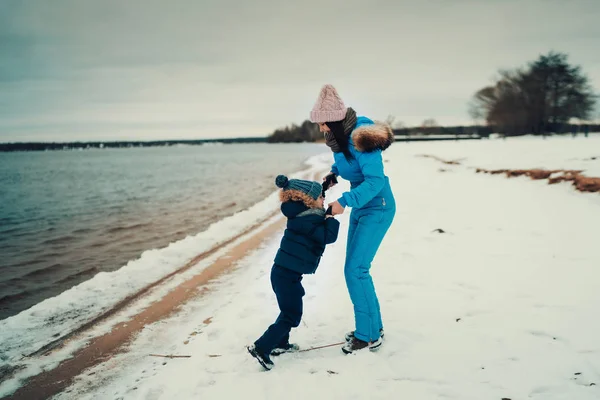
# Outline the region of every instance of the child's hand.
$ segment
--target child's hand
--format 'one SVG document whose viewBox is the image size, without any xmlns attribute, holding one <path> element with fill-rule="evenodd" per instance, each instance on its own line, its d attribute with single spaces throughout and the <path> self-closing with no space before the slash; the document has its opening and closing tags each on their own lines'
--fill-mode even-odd
<svg viewBox="0 0 600 400">
<path fill-rule="evenodd" d="M 337 201 L 333 202 L 328 204 L 332 209 L 332 214 L 333 216 L 337 215 L 345 213 L 344 212 L 345 208 L 341 206 L 341 204 Z"/>
</svg>

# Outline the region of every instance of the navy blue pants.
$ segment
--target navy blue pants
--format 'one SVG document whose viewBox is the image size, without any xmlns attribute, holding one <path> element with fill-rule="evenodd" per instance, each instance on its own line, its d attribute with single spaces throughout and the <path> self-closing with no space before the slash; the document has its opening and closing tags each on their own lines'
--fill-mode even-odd
<svg viewBox="0 0 600 400">
<path fill-rule="evenodd" d="M 303 307 L 302 298 L 305 294 L 304 288 L 301 283 L 303 275 L 274 264 L 271 271 L 271 283 L 276 296 L 280 312 L 279 316 L 275 321 L 254 344 L 259 352 L 268 354 L 275 348 L 286 345 L 289 340 L 289 336 L 291 329 L 299 326 L 301 320 Z"/>
</svg>

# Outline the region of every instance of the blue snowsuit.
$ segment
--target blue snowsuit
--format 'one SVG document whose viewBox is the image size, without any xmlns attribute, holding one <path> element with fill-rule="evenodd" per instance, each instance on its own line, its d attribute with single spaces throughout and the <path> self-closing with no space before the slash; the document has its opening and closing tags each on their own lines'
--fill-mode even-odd
<svg viewBox="0 0 600 400">
<path fill-rule="evenodd" d="M 354 159 L 348 161 L 342 152 L 334 153 L 334 163 L 330 171 L 351 182 L 351 190 L 344 193 L 338 201 L 343 206 L 352 208 L 349 227 L 344 271 L 347 287 L 354 307 L 355 321 L 355 337 L 366 342 L 377 340 L 383 327 L 379 303 L 370 272 L 371 264 L 381 243 L 393 220 L 396 209 L 395 200 L 387 177 L 384 173 L 382 150 L 388 147 L 393 140 L 392 132 L 384 126 L 377 124 L 365 117 L 359 117 L 350 138 L 349 150 Z"/>
<path fill-rule="evenodd" d="M 269 354 L 274 348 L 288 345 L 290 330 L 300 325 L 303 309 L 302 297 L 306 294 L 301 283 L 303 274 L 312 274 L 316 271 L 327 244 L 334 243 L 337 239 L 339 223 L 335 218 L 325 218 L 324 210 L 310 210 L 303 203 L 296 201 L 288 201 L 281 204 L 281 211 L 288 219 L 285 231 L 271 271 L 271 282 L 272 288 L 276 295 L 280 313 L 276 320 L 255 343 L 256 348 L 260 353 Z"/>
</svg>

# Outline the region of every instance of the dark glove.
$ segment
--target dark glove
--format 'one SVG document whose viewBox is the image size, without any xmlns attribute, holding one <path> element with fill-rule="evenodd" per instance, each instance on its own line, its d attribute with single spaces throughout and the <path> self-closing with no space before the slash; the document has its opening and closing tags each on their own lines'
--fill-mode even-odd
<svg viewBox="0 0 600 400">
<path fill-rule="evenodd" d="M 332 174 L 327 175 L 324 182 L 322 184 L 322 196 L 325 197 L 325 193 L 331 185 L 332 183 L 337 184 L 338 182 L 335 174 L 331 173 Z"/>
</svg>

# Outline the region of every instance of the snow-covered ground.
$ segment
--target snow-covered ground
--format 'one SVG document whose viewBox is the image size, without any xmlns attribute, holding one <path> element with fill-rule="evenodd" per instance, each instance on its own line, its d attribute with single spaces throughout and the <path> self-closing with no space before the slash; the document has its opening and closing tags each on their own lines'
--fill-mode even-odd
<svg viewBox="0 0 600 400">
<path fill-rule="evenodd" d="M 245 346 L 253 342 L 274 319 L 278 312 L 269 281 L 269 271 L 280 237 L 272 237 L 244 258 L 231 273 L 212 283 L 209 294 L 189 302 L 172 318 L 147 326 L 126 351 L 81 375 L 71 387 L 55 398 L 60 399 L 283 399 L 513 399 L 600 399 L 600 323 L 597 316 L 600 305 L 600 255 L 597 248 L 600 231 L 600 194 L 579 193 L 567 184 L 549 185 L 544 181 L 477 174 L 469 167 L 500 168 L 575 168 L 600 150 L 600 139 L 522 139 L 500 141 L 398 143 L 383 154 L 399 207 L 396 218 L 373 264 L 372 272 L 380 300 L 386 333 L 385 343 L 378 352 L 344 356 L 338 346 L 279 357 L 273 370 L 267 373 L 247 354 Z M 304 348 L 339 342 L 353 326 L 352 308 L 343 279 L 343 260 L 349 211 L 340 217 L 343 226 L 338 242 L 328 248 L 315 276 L 305 276 L 305 312 L 301 326 L 292 333 L 292 339 Z M 415 155 L 426 154 L 463 160 L 463 165 L 449 166 Z M 170 359 L 151 357 L 149 353 L 187 355 L 191 358 Z M 332 199 L 348 186 L 341 184 L 329 195 Z"/>
<path fill-rule="evenodd" d="M 561 169 L 582 170 L 584 175 L 591 177 L 600 177 L 600 134 L 591 134 L 587 139 L 580 135 L 574 138 L 570 136 L 558 136 L 545 139 L 533 136 L 527 136 L 505 139 L 495 139 L 476 141 L 468 141 L 442 146 L 435 146 L 436 155 L 446 160 L 457 160 L 467 166 L 492 170 L 497 169 L 539 169 L 557 170 Z M 493 141 L 493 146 L 488 144 Z M 426 148 L 424 152 L 430 149 Z"/>
</svg>

